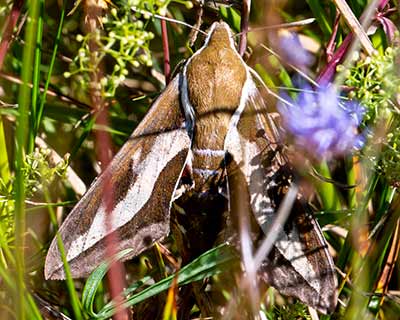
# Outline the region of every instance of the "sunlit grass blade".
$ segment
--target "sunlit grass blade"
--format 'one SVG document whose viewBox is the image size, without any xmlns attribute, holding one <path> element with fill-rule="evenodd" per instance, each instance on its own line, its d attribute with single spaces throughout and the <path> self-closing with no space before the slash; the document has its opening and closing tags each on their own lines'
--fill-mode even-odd
<svg viewBox="0 0 400 320">
<path fill-rule="evenodd" d="M 37 106 L 39 97 L 40 89 L 40 72 L 41 62 L 42 40 L 43 30 L 44 0 L 38 0 L 39 12 L 37 20 L 36 37 L 36 45 L 34 59 L 33 69 L 32 90 L 31 112 L 30 119 L 31 130 L 29 130 L 28 144 L 27 153 L 31 153 L 34 148 L 35 133 L 37 125 Z"/>
<path fill-rule="evenodd" d="M 71 153 L 71 159 L 73 159 L 85 140 L 89 135 L 91 133 L 92 129 L 96 122 L 95 117 L 92 116 L 85 124 L 83 132 L 79 138 L 75 145 L 72 149 L 70 155 Z"/>
<path fill-rule="evenodd" d="M 8 154 L 6 146 L 6 141 L 4 131 L 3 120 L 0 114 L 0 177 L 5 185 L 9 184 L 10 178 L 10 172 Z"/>
<path fill-rule="evenodd" d="M 26 291 L 25 284 L 25 275 L 24 250 L 25 246 L 24 242 L 26 225 L 25 224 L 25 184 L 23 171 L 27 138 L 29 131 L 29 123 L 28 118 L 31 93 L 30 85 L 32 77 L 32 71 L 31 67 L 33 64 L 35 45 L 35 37 L 37 30 L 37 21 L 39 13 L 39 2 L 34 0 L 29 2 L 28 8 L 29 12 L 28 19 L 26 20 L 25 39 L 25 46 L 23 51 L 22 68 L 22 72 L 21 77 L 23 82 L 19 89 L 18 100 L 19 115 L 17 119 L 16 136 L 15 169 L 15 246 L 16 268 L 16 280 L 17 288 L 14 302 L 16 307 L 17 318 L 21 320 L 26 319 L 25 296 Z"/>
<path fill-rule="evenodd" d="M 178 279 L 177 281 L 180 286 L 204 279 L 205 278 L 224 272 L 231 270 L 238 258 L 237 255 L 231 247 L 224 244 L 210 250 L 203 254 L 181 269 L 178 273 Z M 124 304 L 127 307 L 132 306 L 169 289 L 176 275 L 172 275 L 164 279 L 129 297 Z M 114 314 L 115 310 L 115 305 L 111 302 L 96 314 L 98 319 L 106 319 Z M 131 292 L 130 287 L 125 292 Z M 135 288 L 138 284 L 134 284 Z"/>
<path fill-rule="evenodd" d="M 332 32 L 331 23 L 329 17 L 327 16 L 327 12 L 326 8 L 322 7 L 322 5 L 320 1 L 316 0 L 308 0 L 305 2 L 307 2 L 322 31 L 325 37 L 328 39 Z"/>
<path fill-rule="evenodd" d="M 337 8 L 341 13 L 347 23 L 352 31 L 357 37 L 365 51 L 371 56 L 375 50 L 372 45 L 371 41 L 369 40 L 368 36 L 362 27 L 360 23 L 349 6 L 346 1 L 342 0 L 333 0 Z"/>
<path fill-rule="evenodd" d="M 128 249 L 120 252 L 113 258 L 112 258 L 107 261 L 103 262 L 100 266 L 95 269 L 87 280 L 84 288 L 82 294 L 82 306 L 85 311 L 90 315 L 94 317 L 96 316 L 93 305 L 95 299 L 96 293 L 108 270 L 112 262 L 116 260 L 123 259 L 123 257 L 129 254 L 133 249 Z"/>
<path fill-rule="evenodd" d="M 168 291 L 167 298 L 163 313 L 163 320 L 176 320 L 177 318 L 177 310 L 176 297 L 178 289 L 177 284 L 177 277 L 175 277 L 169 290 Z"/>
<path fill-rule="evenodd" d="M 77 292 L 76 292 L 70 269 L 68 263 L 66 256 L 65 249 L 62 240 L 61 235 L 57 232 L 56 236 L 57 240 L 57 243 L 63 264 L 65 272 L 66 278 L 66 283 L 71 302 L 72 307 L 74 314 L 75 319 L 79 320 L 83 318 L 82 312 L 81 311 L 81 307 Z M 55 213 L 52 206 L 49 206 L 48 209 L 51 221 L 54 226 L 57 226 L 57 222 Z M 45 194 L 47 200 L 50 201 L 50 198 L 47 191 Z"/>
<path fill-rule="evenodd" d="M 51 58 L 49 65 L 49 69 L 47 74 L 43 92 L 40 99 L 40 104 L 36 114 L 36 120 L 34 130 L 34 135 L 36 136 L 38 132 L 39 128 L 43 115 L 44 106 L 46 101 L 47 93 L 50 83 L 50 81 L 54 67 L 58 50 L 59 42 L 60 44 L 62 29 L 64 24 L 65 12 L 65 8 L 68 1 L 64 0 L 63 5 L 61 9 L 61 13 L 58 26 Z"/>
</svg>

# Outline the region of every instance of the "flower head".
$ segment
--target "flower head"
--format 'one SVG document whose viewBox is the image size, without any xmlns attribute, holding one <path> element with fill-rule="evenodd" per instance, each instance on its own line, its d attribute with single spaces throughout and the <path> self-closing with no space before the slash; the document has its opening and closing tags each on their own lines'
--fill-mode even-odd
<svg viewBox="0 0 400 320">
<path fill-rule="evenodd" d="M 365 111 L 363 107 L 355 101 L 340 101 L 335 89 L 335 87 L 321 87 L 315 92 L 309 87 L 304 87 L 302 92 L 298 95 L 297 99 L 291 99 L 286 95 L 282 95 L 282 98 L 287 101 L 290 105 L 281 101 L 278 104 L 278 109 L 282 116 L 285 129 L 294 137 L 296 145 L 320 158 L 328 158 L 335 155 L 341 155 L 350 151 L 354 148 L 361 148 L 364 142 L 363 136 L 357 133 L 357 128 L 361 121 Z"/>
<path fill-rule="evenodd" d="M 280 32 L 279 42 L 280 54 L 285 61 L 290 63 L 298 67 L 305 67 L 309 66 L 314 63 L 314 58 L 312 54 L 305 49 L 302 45 L 299 37 L 296 33 L 290 32 Z"/>
</svg>

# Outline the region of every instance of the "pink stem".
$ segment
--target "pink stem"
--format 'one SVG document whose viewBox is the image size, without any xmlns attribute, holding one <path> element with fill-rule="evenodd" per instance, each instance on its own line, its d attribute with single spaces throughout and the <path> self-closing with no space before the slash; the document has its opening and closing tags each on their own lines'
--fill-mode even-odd
<svg viewBox="0 0 400 320">
<path fill-rule="evenodd" d="M 101 163 L 101 168 L 105 175 L 103 186 L 103 200 L 108 217 L 106 220 L 106 230 L 112 230 L 112 211 L 114 207 L 114 188 L 111 173 L 107 172 L 106 169 L 111 160 L 112 143 L 109 134 L 103 130 L 95 131 L 96 150 L 97 156 Z M 101 92 L 97 85 L 103 77 L 103 67 L 101 61 L 99 61 L 95 54 L 99 49 L 95 40 L 91 39 L 89 42 L 92 64 L 97 67 L 95 71 L 91 73 L 91 81 L 93 85 L 90 92 L 92 107 L 95 111 L 97 115 L 96 122 L 101 127 L 107 127 L 108 123 L 108 118 L 107 109 L 103 98 Z M 125 274 L 123 264 L 116 260 L 110 267 L 107 276 L 110 294 L 116 305 L 116 312 L 114 316 L 114 320 L 125 320 L 129 319 L 128 312 L 122 303 L 124 300 L 122 293 L 125 286 Z M 99 27 L 99 18 L 102 14 L 102 8 L 94 4 L 84 5 L 86 17 L 86 26 L 87 32 L 92 33 Z M 118 233 L 112 232 L 105 237 L 106 247 L 105 249 L 107 257 L 113 257 L 117 253 L 118 243 Z"/>
<path fill-rule="evenodd" d="M 169 45 L 168 40 L 168 34 L 166 22 L 165 20 L 161 20 L 162 40 L 163 49 L 164 53 L 164 72 L 166 84 L 167 85 L 170 81 L 171 74 L 170 61 Z"/>
<path fill-rule="evenodd" d="M 7 20 L 0 45 L 0 69 L 1 71 L 3 65 L 6 54 L 10 45 L 12 41 L 13 35 L 13 31 L 19 18 L 24 1 L 22 0 L 15 0 L 12 7 L 11 11 L 7 19 Z"/>
</svg>

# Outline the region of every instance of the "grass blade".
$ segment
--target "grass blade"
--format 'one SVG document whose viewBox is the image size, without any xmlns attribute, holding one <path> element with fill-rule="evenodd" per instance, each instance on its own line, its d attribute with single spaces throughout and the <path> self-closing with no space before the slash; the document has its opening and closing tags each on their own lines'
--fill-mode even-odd
<svg viewBox="0 0 400 320">
<path fill-rule="evenodd" d="M 32 77 L 32 69 L 35 46 L 35 36 L 37 29 L 37 21 L 39 13 L 39 0 L 31 0 L 28 7 L 29 13 L 29 17 L 26 22 L 25 39 L 25 46 L 23 51 L 22 70 L 22 77 L 23 83 L 20 88 L 18 98 L 19 114 L 17 120 L 16 135 L 15 172 L 16 170 L 15 183 L 15 246 L 17 289 L 14 303 L 16 307 L 17 318 L 22 320 L 26 319 L 25 306 L 25 302 L 24 265 L 24 253 L 25 221 L 25 189 L 23 169 L 24 165 L 25 151 L 27 138 L 28 116 L 31 93 L 30 85 Z"/>
</svg>

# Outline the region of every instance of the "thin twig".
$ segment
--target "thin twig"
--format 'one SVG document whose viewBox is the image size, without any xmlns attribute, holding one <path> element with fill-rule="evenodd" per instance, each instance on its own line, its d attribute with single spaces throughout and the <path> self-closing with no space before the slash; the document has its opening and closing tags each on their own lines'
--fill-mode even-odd
<svg viewBox="0 0 400 320">
<path fill-rule="evenodd" d="M 372 44 L 363 28 L 346 1 L 342 0 L 333 0 L 336 6 L 341 13 L 346 22 L 352 31 L 358 38 L 362 46 L 371 57 L 375 51 Z"/>
<path fill-rule="evenodd" d="M 166 21 L 175 23 L 186 26 L 187 27 L 191 29 L 195 30 L 204 35 L 207 36 L 207 33 L 200 29 L 198 29 L 189 24 L 182 21 L 177 20 L 172 18 L 170 18 L 156 14 L 153 13 L 148 11 L 142 10 L 136 8 L 132 8 L 130 9 L 134 12 L 137 12 L 144 15 L 152 16 L 161 20 L 165 20 Z"/>
<path fill-rule="evenodd" d="M 396 227 L 393 235 L 391 247 L 383 270 L 381 276 L 379 280 L 377 289 L 382 290 L 383 294 L 388 292 L 389 283 L 396 265 L 396 261 L 398 260 L 400 248 L 400 220 L 397 221 Z M 383 304 L 383 298 L 381 302 Z"/>
<path fill-rule="evenodd" d="M 351 45 L 353 41 L 354 34 L 351 31 L 345 38 L 340 46 L 336 51 L 327 65 L 326 65 L 317 78 L 317 82 L 321 85 L 329 83 L 332 79 L 336 73 L 336 69 L 337 65 L 343 61 L 345 56 L 347 52 L 357 47 L 357 41 L 354 42 L 352 46 Z M 364 28 L 367 29 L 371 22 L 371 18 L 376 8 L 382 4 L 388 2 L 385 0 L 374 0 L 364 11 L 360 19 Z M 342 64 L 347 65 L 347 60 Z M 347 58 L 351 60 L 351 57 Z"/>
<path fill-rule="evenodd" d="M 47 96 L 58 97 L 61 101 L 66 102 L 70 104 L 74 104 L 78 106 L 82 107 L 86 109 L 91 109 L 91 106 L 72 97 L 61 93 L 62 92 L 55 91 L 51 89 L 49 89 L 45 92 Z M 23 83 L 21 79 L 11 74 L 2 72 L 0 70 L 0 78 L 2 78 L 9 81 L 17 84 L 22 85 Z M 40 84 L 40 92 L 44 93 L 44 86 Z M 31 88 L 33 87 L 32 83 L 28 83 L 27 85 Z"/>
<path fill-rule="evenodd" d="M 243 56 L 246 50 L 247 44 L 247 33 L 249 26 L 249 19 L 251 3 L 251 0 L 243 0 L 242 6 L 241 21 L 241 32 L 239 44 L 239 53 L 242 57 Z"/>
<path fill-rule="evenodd" d="M 249 28 L 246 32 L 249 33 L 262 31 L 266 30 L 281 29 L 288 29 L 295 28 L 308 25 L 314 23 L 316 19 L 314 18 L 307 18 L 309 19 L 305 19 L 287 23 L 283 23 L 266 26 L 253 28 Z M 235 37 L 240 35 L 244 32 L 240 32 L 240 33 L 235 34 Z"/>
<path fill-rule="evenodd" d="M 340 17 L 340 13 L 337 9 L 336 13 L 333 30 L 327 45 L 326 50 L 327 62 L 329 62 L 332 58 L 334 54 L 334 50 L 336 43 L 335 39 L 336 39 L 337 34 L 339 26 Z"/>
<path fill-rule="evenodd" d="M 191 30 L 189 37 L 189 46 L 192 47 L 197 39 L 198 33 L 197 29 L 198 31 L 200 28 L 202 23 L 203 11 L 204 13 L 203 4 L 204 2 L 201 0 L 199 1 L 194 1 L 194 2 L 196 9 L 196 21 L 194 27 L 195 28 Z"/>
<path fill-rule="evenodd" d="M 309 82 L 315 86 L 318 86 L 318 84 L 308 75 L 302 70 L 295 65 L 286 61 L 276 52 L 270 48 L 269 48 L 263 44 L 261 44 L 262 49 L 263 48 L 276 57 L 285 63 L 295 71 Z"/>
</svg>

